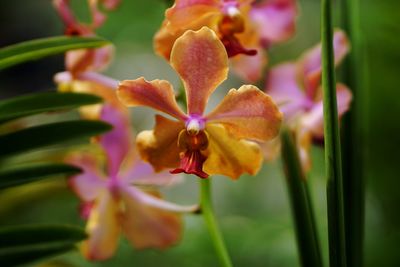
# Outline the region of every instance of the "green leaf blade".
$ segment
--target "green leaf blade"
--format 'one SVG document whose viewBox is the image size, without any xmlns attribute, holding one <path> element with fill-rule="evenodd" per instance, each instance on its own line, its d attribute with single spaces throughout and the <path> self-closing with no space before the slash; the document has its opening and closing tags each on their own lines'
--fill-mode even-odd
<svg viewBox="0 0 400 267">
<path fill-rule="evenodd" d="M 80 173 L 81 170 L 77 167 L 66 164 L 60 163 L 42 163 L 38 164 L 33 164 L 15 167 L 8 169 L 0 171 L 0 189 L 3 189 L 24 184 L 29 183 L 56 176 L 68 176 Z"/>
<path fill-rule="evenodd" d="M 74 37 L 60 36 L 58 37 L 54 37 L 32 40 L 8 46 L 0 49 L 0 70 L 25 62 L 39 59 L 45 57 L 66 52 L 70 50 L 86 48 L 94 48 L 103 46 L 109 44 L 109 42 L 102 38 L 98 37 Z"/>
<path fill-rule="evenodd" d="M 48 92 L 44 93 L 38 93 L 21 96 L 10 99 L 0 101 L 0 123 L 8 122 L 8 121 L 28 116 L 46 112 L 52 112 L 73 109 L 85 105 L 97 104 L 103 100 L 101 98 L 94 95 L 79 93 L 70 93 Z"/>
<path fill-rule="evenodd" d="M 28 128 L 0 136 L 0 158 L 25 152 L 74 140 L 87 138 L 101 134 L 112 129 L 112 126 L 106 123 L 99 121 L 80 120 L 78 121 L 72 121 L 52 123 Z"/>
<path fill-rule="evenodd" d="M 0 259 L 3 266 L 7 267 L 16 266 L 45 258 L 69 251 L 75 248 L 75 244 L 85 239 L 87 236 L 84 229 L 78 227 L 66 225 L 27 225 L 23 226 L 11 226 L 0 229 Z"/>
</svg>

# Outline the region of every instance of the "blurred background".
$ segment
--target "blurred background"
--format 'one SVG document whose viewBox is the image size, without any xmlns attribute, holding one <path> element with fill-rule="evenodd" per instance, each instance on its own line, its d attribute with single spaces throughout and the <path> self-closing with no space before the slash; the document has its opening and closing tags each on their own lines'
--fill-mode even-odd
<svg viewBox="0 0 400 267">
<path fill-rule="evenodd" d="M 400 202 L 399 156 L 400 142 L 400 92 L 398 88 L 400 69 L 400 24 L 399 18 L 400 2 L 396 0 L 376 1 L 364 0 L 361 5 L 362 31 L 367 51 L 363 59 L 368 69 L 367 83 L 360 98 L 355 98 L 364 109 L 362 134 L 365 142 L 364 167 L 366 186 L 365 266 L 400 266 L 400 214 L 398 206 Z M 265 164 L 260 173 L 256 177 L 244 176 L 235 182 L 223 177 L 215 177 L 213 191 L 216 211 L 229 250 L 236 266 L 269 266 L 274 267 L 299 266 L 290 208 L 280 158 L 274 162 Z M 177 87 L 179 83 L 178 78 L 166 62 L 154 54 L 152 48 L 152 38 L 162 21 L 166 3 L 161 0 L 122 0 L 121 8 L 109 14 L 109 18 L 98 34 L 112 41 L 116 48 L 115 59 L 105 73 L 117 79 L 133 79 L 144 75 L 148 80 L 157 78 L 170 80 Z M 184 218 L 185 228 L 180 244 L 165 251 L 149 250 L 136 252 L 122 237 L 118 252 L 113 259 L 104 262 L 92 263 L 86 262 L 77 251 L 58 257 L 45 266 L 110 266 L 219 266 L 201 216 L 189 215 Z M 79 201 L 67 187 L 65 180 L 52 179 L 44 182 L 0 192 L 0 225 L 12 225 L 28 223 L 67 223 L 85 225 L 77 211 Z M 63 34 L 63 26 L 54 11 L 50 0 L 14 0 L 0 2 L 0 47 L 30 39 Z M 63 56 L 56 56 L 15 67 L 0 72 L 0 99 L 32 92 L 54 90 L 53 76 L 56 72 L 63 71 Z M 320 0 L 299 0 L 300 11 L 296 36 L 285 44 L 273 47 L 270 51 L 270 66 L 286 60 L 294 60 L 306 49 L 319 42 L 320 30 Z M 313 169 L 309 176 L 324 256 L 327 263 L 327 238 L 326 205 L 323 148 L 316 146 L 312 149 Z M 165 194 L 168 199 L 184 204 L 197 203 L 197 177 L 187 177 L 182 184 L 166 190 Z M 139 108 L 132 112 L 133 121 L 136 131 L 152 128 L 154 120 L 150 111 Z M 223 85 L 209 106 L 214 105 L 229 88 L 241 86 L 241 81 L 234 77 Z M 72 4 L 80 17 L 84 20 L 88 17 L 86 1 L 76 0 Z M 341 24 L 341 4 L 336 0 L 336 26 Z M 52 119 L 45 116 L 37 116 L 28 121 L 38 123 Z M 57 155 L 57 149 L 50 150 L 38 156 L 47 157 Z M 26 160 L 33 160 L 38 154 L 24 155 Z M 73 117 L 76 113 L 59 115 Z"/>
</svg>

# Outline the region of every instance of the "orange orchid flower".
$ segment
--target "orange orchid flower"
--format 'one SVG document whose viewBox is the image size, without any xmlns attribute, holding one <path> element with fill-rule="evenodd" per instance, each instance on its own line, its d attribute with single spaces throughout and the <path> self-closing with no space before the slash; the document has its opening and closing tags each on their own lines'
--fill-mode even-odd
<svg viewBox="0 0 400 267">
<path fill-rule="evenodd" d="M 253 0 L 176 0 L 174 5 L 165 11 L 165 18 L 160 29 L 155 36 L 154 41 L 154 45 L 156 53 L 169 60 L 173 44 L 177 38 L 183 34 L 186 30 L 199 30 L 201 27 L 206 26 L 215 31 L 227 50 L 228 57 L 232 57 L 232 61 L 235 72 L 243 79 L 249 81 L 255 81 L 261 78 L 262 71 L 267 62 L 267 56 L 264 50 L 272 44 L 285 41 L 293 35 L 295 28 L 295 18 L 297 14 L 296 0 L 265 0 L 256 2 Z"/>
<path fill-rule="evenodd" d="M 128 106 L 146 106 L 165 113 L 177 120 L 168 119 L 160 115 L 156 115 L 156 125 L 154 130 L 141 132 L 137 137 L 137 146 L 142 158 L 152 164 L 157 172 L 165 168 L 173 168 L 172 173 L 186 172 L 204 178 L 214 174 L 221 174 L 236 179 L 243 173 L 255 174 L 260 168 L 262 161 L 262 155 L 258 144 L 252 141 L 265 141 L 271 139 L 277 135 L 280 127 L 282 116 L 270 97 L 252 85 L 244 85 L 238 89 L 231 89 L 219 105 L 207 115 L 203 113 L 209 97 L 216 88 L 220 84 L 227 78 L 228 68 L 228 57 L 224 46 L 213 30 L 204 27 L 197 31 L 188 31 L 177 39 L 172 49 L 170 62 L 172 67 L 177 71 L 185 87 L 187 100 L 187 114 L 181 111 L 176 102 L 172 85 L 168 81 L 162 80 L 147 81 L 143 78 L 121 81 L 117 93 L 120 101 Z"/>
</svg>

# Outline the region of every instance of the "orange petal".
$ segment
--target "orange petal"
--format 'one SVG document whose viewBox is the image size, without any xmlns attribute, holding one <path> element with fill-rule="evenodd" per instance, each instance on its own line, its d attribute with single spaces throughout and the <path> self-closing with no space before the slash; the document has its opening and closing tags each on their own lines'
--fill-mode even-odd
<svg viewBox="0 0 400 267">
<path fill-rule="evenodd" d="M 90 260 L 104 260 L 113 256 L 117 247 L 120 230 L 119 225 L 119 203 L 115 201 L 108 191 L 105 191 L 98 199 L 91 211 L 87 225 L 86 230 L 89 236 L 88 240 L 84 241 L 81 247 L 81 251 L 86 258 Z"/>
<path fill-rule="evenodd" d="M 259 146 L 255 143 L 250 141 L 240 140 L 231 137 L 227 131 L 222 125 L 216 124 L 207 124 L 206 130 L 209 135 L 209 145 L 206 151 L 207 159 L 204 164 L 203 169 L 205 172 L 211 175 L 215 174 L 219 174 L 227 176 L 233 179 L 236 179 L 244 173 L 248 173 L 254 175 L 258 172 L 261 166 L 263 157 Z"/>
<path fill-rule="evenodd" d="M 275 137 L 279 131 L 282 119 L 282 115 L 271 98 L 256 87 L 252 85 L 243 85 L 237 90 L 232 88 L 229 92 L 218 106 L 211 113 L 207 115 L 207 119 L 210 123 L 215 122 L 223 124 L 227 131 L 233 136 L 238 139 L 245 138 L 260 141 L 266 141 Z"/>
<path fill-rule="evenodd" d="M 181 235 L 181 222 L 180 217 L 178 214 L 165 211 L 161 209 L 155 208 L 145 205 L 139 201 L 135 196 L 137 189 L 130 187 L 123 191 L 122 194 L 125 209 L 121 221 L 124 234 L 134 247 L 141 249 L 142 248 L 165 248 L 177 243 Z"/>
<path fill-rule="evenodd" d="M 214 32 L 207 27 L 203 27 L 200 31 L 188 31 L 179 38 L 178 38 L 173 47 L 171 54 L 171 64 L 180 76 L 184 84 L 187 93 L 188 113 L 201 115 L 204 109 L 210 95 L 216 88 L 220 84 L 227 78 L 228 68 L 228 59 L 226 51 L 222 43 Z"/>
<path fill-rule="evenodd" d="M 200 30 L 204 25 L 216 30 L 218 21 L 220 14 L 219 10 L 216 6 L 219 2 L 214 0 L 215 1 L 199 1 L 195 2 L 179 1 L 175 1 L 175 5 L 166 11 L 166 18 L 163 22 L 161 27 L 154 37 L 154 46 L 156 53 L 169 60 L 172 48 L 177 38 L 178 38 L 187 30 Z"/>
<path fill-rule="evenodd" d="M 137 143 L 137 147 L 142 159 L 150 163 L 156 171 L 160 171 L 165 168 L 175 168 L 179 166 L 180 158 L 179 156 L 180 150 L 178 146 L 178 137 L 179 133 L 185 126 L 183 122 L 173 121 L 159 115 L 156 115 L 156 125 L 153 131 L 144 131 L 138 134 L 136 141 Z"/>
<path fill-rule="evenodd" d="M 167 81 L 163 80 L 159 80 L 147 81 L 142 77 L 135 80 L 126 80 L 121 82 L 117 90 L 117 94 L 121 102 L 128 106 L 146 106 L 166 113 L 178 119 L 182 120 L 186 120 L 186 115 L 181 111 L 176 102 L 174 93 L 172 85 Z"/>
<path fill-rule="evenodd" d="M 114 50 L 113 46 L 110 45 L 95 49 L 82 49 L 70 51 L 66 53 L 65 62 L 67 70 L 71 72 L 74 76 L 84 72 L 89 71 L 102 71 L 108 66 L 111 61 L 113 56 Z"/>
</svg>

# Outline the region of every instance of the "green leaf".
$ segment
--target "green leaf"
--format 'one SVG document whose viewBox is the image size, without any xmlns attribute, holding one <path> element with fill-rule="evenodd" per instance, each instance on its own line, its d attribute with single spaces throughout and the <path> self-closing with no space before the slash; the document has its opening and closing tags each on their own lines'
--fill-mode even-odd
<svg viewBox="0 0 400 267">
<path fill-rule="evenodd" d="M 80 106 L 94 104 L 101 102 L 102 99 L 94 95 L 79 93 L 69 93 L 48 92 L 44 93 L 38 93 L 21 96 L 6 100 L 0 101 L 0 124 L 14 119 L 45 112 L 51 112 L 76 108 Z"/>
<path fill-rule="evenodd" d="M 337 106 L 336 91 L 335 64 L 334 60 L 333 41 L 332 0 L 321 0 L 321 33 L 322 55 L 322 74 L 324 129 L 325 159 L 327 182 L 328 229 L 329 251 L 329 261 L 331 267 L 347 267 L 345 220 L 344 215 L 344 205 L 342 163 L 339 129 Z"/>
<path fill-rule="evenodd" d="M 3 157 L 20 153 L 48 146 L 59 144 L 78 139 L 82 139 L 101 134 L 112 129 L 112 126 L 106 123 L 99 121 L 80 120 L 78 121 L 72 121 L 52 123 L 28 128 L 0 136 L 0 158 Z"/>
<path fill-rule="evenodd" d="M 60 163 L 41 163 L 39 164 L 33 164 L 22 166 L 15 167 L 0 171 L 0 189 L 2 189 L 36 181 L 55 176 L 68 176 L 76 174 L 82 171 L 77 167 L 66 164 Z"/>
<path fill-rule="evenodd" d="M 285 127 L 281 132 L 282 154 L 283 165 L 284 165 L 288 190 L 291 206 L 295 229 L 297 245 L 301 262 L 301 266 L 308 266 L 319 267 L 323 266 L 321 251 L 318 236 L 311 196 L 308 189 L 308 184 L 302 169 L 297 148 L 289 130 Z"/>
<path fill-rule="evenodd" d="M 84 240 L 87 236 L 82 228 L 65 225 L 27 225 L 23 226 L 13 226 L 0 229 L 0 258 L 1 266 L 4 267 L 17 266 L 58 254 L 74 249 L 77 242 Z"/>
<path fill-rule="evenodd" d="M 72 37 L 60 36 L 58 37 L 54 37 L 32 40 L 8 46 L 0 49 L 0 70 L 28 61 L 35 60 L 45 57 L 65 52 L 69 50 L 85 48 L 91 48 L 100 47 L 110 43 L 104 39 L 97 37 Z"/>
</svg>

